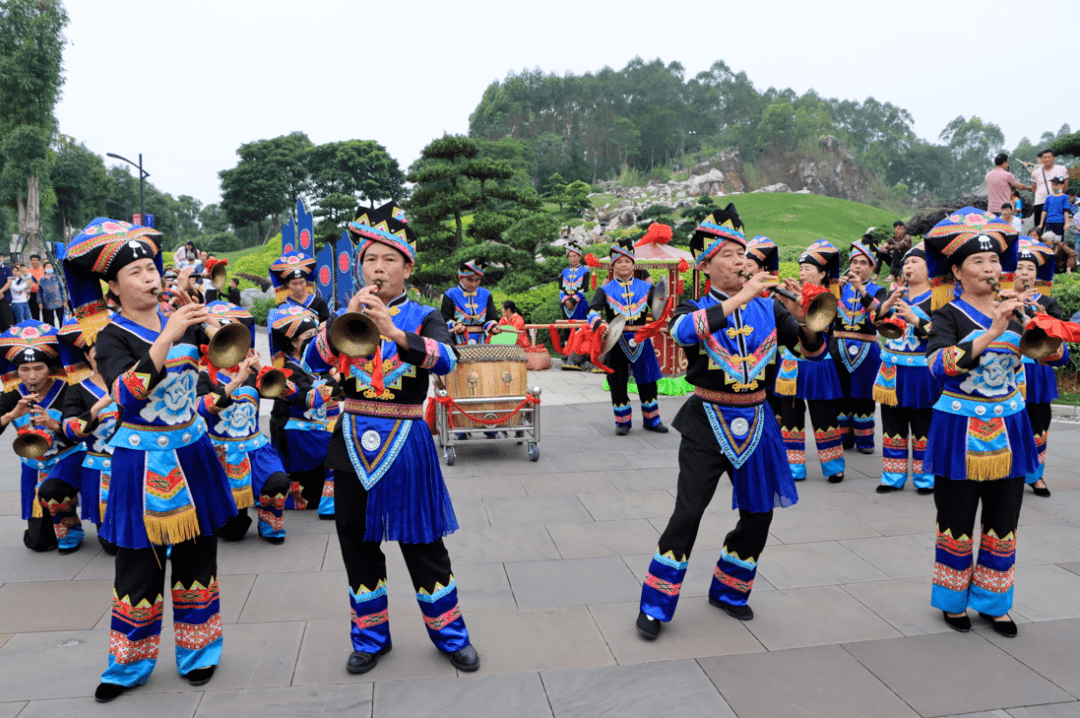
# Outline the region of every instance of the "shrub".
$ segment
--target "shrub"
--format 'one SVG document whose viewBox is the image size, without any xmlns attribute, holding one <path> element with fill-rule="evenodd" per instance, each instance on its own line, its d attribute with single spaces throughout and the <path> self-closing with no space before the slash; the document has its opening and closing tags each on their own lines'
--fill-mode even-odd
<svg viewBox="0 0 1080 718">
<path fill-rule="evenodd" d="M 250 314 L 254 317 L 256 323 L 261 326 L 267 326 L 267 319 L 269 311 L 275 307 L 275 301 L 265 298 L 256 298 L 248 310 Z"/>
</svg>

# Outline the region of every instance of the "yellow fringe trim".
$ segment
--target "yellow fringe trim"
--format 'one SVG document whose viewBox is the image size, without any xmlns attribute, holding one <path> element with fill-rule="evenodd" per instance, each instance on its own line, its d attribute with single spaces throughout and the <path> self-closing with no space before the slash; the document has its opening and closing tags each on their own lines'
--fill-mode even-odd
<svg viewBox="0 0 1080 718">
<path fill-rule="evenodd" d="M 873 401 L 890 406 L 895 406 L 898 404 L 898 400 L 895 389 L 888 389 L 874 384 L 873 391 Z"/>
<path fill-rule="evenodd" d="M 967 455 L 966 461 L 967 476 L 969 480 L 980 481 L 1001 479 L 1009 476 L 1012 464 L 1012 452 L 1004 449 L 1002 452 L 990 457 Z"/>
<path fill-rule="evenodd" d="M 954 285 L 951 283 L 934 286 L 931 291 L 931 311 L 935 311 L 945 306 L 955 298 Z"/>
<path fill-rule="evenodd" d="M 789 379 L 778 379 L 775 381 L 774 393 L 778 395 L 790 396 L 794 396 L 797 388 L 797 380 Z"/>
<path fill-rule="evenodd" d="M 828 288 L 831 293 L 839 300 L 841 296 L 841 287 L 838 282 L 832 282 Z"/>
<path fill-rule="evenodd" d="M 37 489 L 35 487 L 34 497 L 32 507 L 32 518 L 41 518 L 44 516 L 44 512 L 40 502 Z"/>
<path fill-rule="evenodd" d="M 107 502 L 99 502 L 99 517 L 103 524 L 104 520 L 107 506 Z"/>
<path fill-rule="evenodd" d="M 66 377 L 68 384 L 74 386 L 91 377 L 93 372 L 87 364 L 80 362 L 68 369 Z"/>
<path fill-rule="evenodd" d="M 178 515 L 161 518 L 144 516 L 144 524 L 149 541 L 155 545 L 166 545 L 180 543 L 194 538 L 201 535 L 198 519 L 194 506 L 188 506 Z"/>
<path fill-rule="evenodd" d="M 110 320 L 109 313 L 102 300 L 99 307 L 94 307 L 84 314 L 80 316 L 78 312 L 76 314 L 77 321 L 83 334 L 84 340 L 88 346 L 93 345 L 99 332 L 107 326 Z"/>
<path fill-rule="evenodd" d="M 249 485 L 241 489 L 233 489 L 232 493 L 236 506 L 238 510 L 253 506 L 255 504 L 253 494 L 252 487 Z"/>
</svg>

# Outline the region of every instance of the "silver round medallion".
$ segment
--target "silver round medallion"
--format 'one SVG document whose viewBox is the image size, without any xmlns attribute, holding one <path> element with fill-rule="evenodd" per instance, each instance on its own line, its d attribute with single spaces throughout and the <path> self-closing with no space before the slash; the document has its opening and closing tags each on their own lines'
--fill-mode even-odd
<svg viewBox="0 0 1080 718">
<path fill-rule="evenodd" d="M 975 407 L 975 412 L 978 416 L 982 416 L 986 414 L 987 408 L 983 405 L 979 405 Z"/>
<path fill-rule="evenodd" d="M 732 421 L 730 425 L 730 428 L 733 434 L 739 437 L 745 436 L 749 430 L 749 424 L 746 419 L 739 417 Z"/>
<path fill-rule="evenodd" d="M 246 447 L 247 448 L 245 443 L 241 443 L 238 447 L 239 451 L 246 451 Z"/>
<path fill-rule="evenodd" d="M 102 463 L 104 469 L 105 467 L 106 469 L 111 467 L 111 460 L 109 459 L 104 459 Z"/>
<path fill-rule="evenodd" d="M 182 435 L 181 439 L 185 444 L 191 441 L 193 435 L 189 432 L 187 432 Z"/>
<path fill-rule="evenodd" d="M 958 411 L 960 410 L 962 405 L 960 401 L 957 400 L 952 402 L 951 406 L 954 411 Z"/>
<path fill-rule="evenodd" d="M 850 346 L 849 349 L 849 353 L 852 357 L 853 356 L 857 355 L 859 351 L 858 347 L 854 346 Z"/>
<path fill-rule="evenodd" d="M 1000 405 L 998 405 L 994 407 L 994 414 L 999 416 L 1003 414 L 1003 407 Z"/>
<path fill-rule="evenodd" d="M 141 436 L 134 434 L 129 437 L 129 444 L 136 447 L 140 445 L 141 441 Z"/>
<path fill-rule="evenodd" d="M 374 430 L 366 430 L 361 437 L 361 444 L 364 450 L 367 451 L 372 452 L 378 449 L 381 443 L 381 436 Z"/>
<path fill-rule="evenodd" d="M 159 446 L 163 448 L 169 445 L 169 437 L 162 435 L 157 438 L 156 442 Z"/>
<path fill-rule="evenodd" d="M 1010 403 L 1010 408 L 1015 410 L 1017 406 L 1017 402 L 1014 400 L 1013 399 Z"/>
<path fill-rule="evenodd" d="M 912 357 L 908 357 L 907 359 L 907 363 L 911 366 L 914 362 L 914 358 Z"/>
</svg>

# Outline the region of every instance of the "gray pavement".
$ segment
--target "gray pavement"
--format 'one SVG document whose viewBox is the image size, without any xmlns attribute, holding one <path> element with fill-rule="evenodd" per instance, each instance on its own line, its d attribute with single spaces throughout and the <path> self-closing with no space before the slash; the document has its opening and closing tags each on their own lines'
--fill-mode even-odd
<svg viewBox="0 0 1080 718">
<path fill-rule="evenodd" d="M 777 514 L 751 599 L 757 618 L 741 623 L 707 605 L 709 577 L 726 533 L 735 523 L 728 492 L 720 489 L 702 524 L 676 616 L 656 643 L 641 641 L 634 629 L 641 580 L 673 504 L 679 438 L 635 431 L 616 438 L 607 402 L 573 403 L 576 396 L 596 396 L 599 376 L 545 371 L 529 378 L 545 386 L 540 460 L 530 464 L 522 446 L 476 442 L 458 446 L 457 464 L 444 470 L 462 529 L 448 539 L 464 616 L 484 664 L 478 674 L 458 674 L 429 643 L 400 553 L 388 546 L 390 615 L 395 648 L 365 677 L 347 675 L 349 611 L 343 568 L 332 525 L 307 512 L 287 513 L 288 540 L 270 547 L 252 535 L 239 544 L 220 544 L 219 560 L 225 647 L 222 665 L 209 685 L 193 689 L 175 675 L 171 625 L 166 621 L 159 664 L 148 684 L 103 707 L 90 697 L 106 664 L 112 563 L 97 547 L 91 526 L 83 550 L 68 556 L 31 553 L 21 545 L 17 467 L 7 434 L 0 441 L 0 718 L 72 714 L 84 716 L 445 716 L 591 718 L 598 716 L 954 716 L 1012 718 L 1080 716 L 1080 425 L 1056 422 L 1051 433 L 1047 477 L 1054 494 L 1049 500 L 1026 494 L 1019 535 L 1014 616 L 1021 636 L 1002 640 L 976 617 L 973 633 L 951 632 L 929 603 L 934 523 L 933 499 L 908 489 L 888 496 L 875 494 L 882 457 L 847 452 L 847 480 L 836 486 L 822 480 L 809 447 L 810 478 L 799 485 L 801 502 Z M 683 399 L 661 398 L 661 414 L 669 423 Z"/>
</svg>

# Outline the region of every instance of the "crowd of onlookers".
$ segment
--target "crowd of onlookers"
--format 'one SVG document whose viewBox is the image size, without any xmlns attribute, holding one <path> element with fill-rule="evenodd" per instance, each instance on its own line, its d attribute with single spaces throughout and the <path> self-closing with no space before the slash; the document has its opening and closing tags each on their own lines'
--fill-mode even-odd
<svg viewBox="0 0 1080 718">
<path fill-rule="evenodd" d="M 32 319 L 44 322 L 59 328 L 64 319 L 65 309 L 69 307 L 68 299 L 62 282 L 53 263 L 47 260 L 43 262 L 39 254 L 30 255 L 28 266 L 18 263 L 9 265 L 4 256 L 0 255 L 0 331 L 5 331 L 16 323 Z"/>
</svg>

